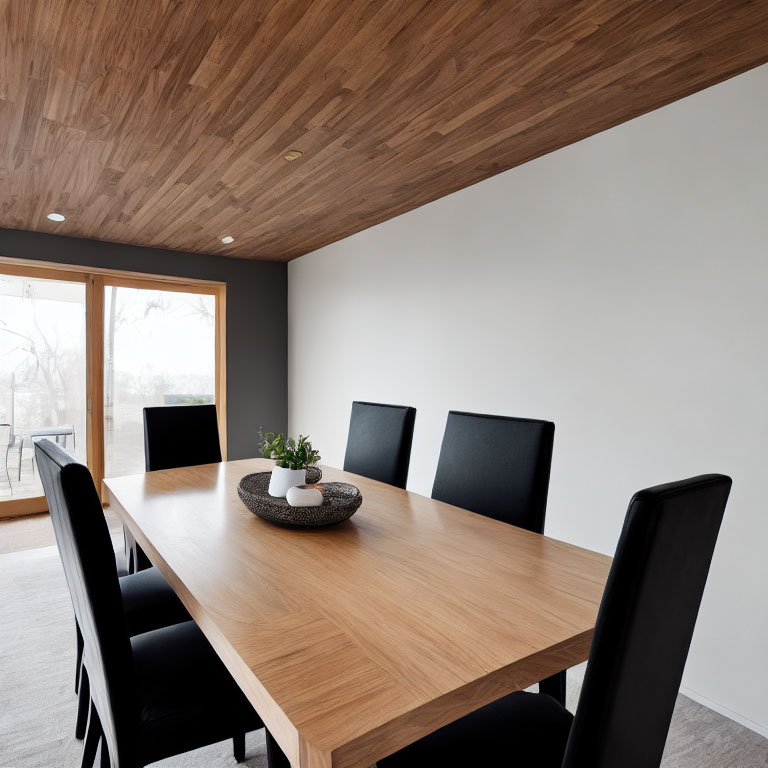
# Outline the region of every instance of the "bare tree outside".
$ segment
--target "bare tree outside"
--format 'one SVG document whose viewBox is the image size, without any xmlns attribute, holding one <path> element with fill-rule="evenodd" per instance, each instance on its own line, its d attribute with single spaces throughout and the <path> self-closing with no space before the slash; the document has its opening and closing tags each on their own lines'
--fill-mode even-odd
<svg viewBox="0 0 768 768">
<path fill-rule="evenodd" d="M 215 297 L 172 291 L 106 286 L 105 291 L 104 364 L 104 409 L 105 457 L 108 476 L 143 471 L 143 406 L 215 402 Z M 85 286 L 81 283 L 0 275 L 0 424 L 9 424 L 0 435 L 16 441 L 9 455 L 10 468 L 18 470 L 18 436 L 26 431 L 71 426 L 73 435 L 65 438 L 68 450 L 75 450 L 81 459 L 86 460 Z M 33 438 L 25 436 L 22 479 L 31 495 L 40 494 L 39 483 L 31 463 Z M 5 473 L 0 470 L 0 499 L 10 492 Z M 0 452 L 0 461 L 5 460 L 5 441 Z"/>
<path fill-rule="evenodd" d="M 23 435 L 25 431 L 52 428 L 68 428 L 72 433 L 62 438 L 70 451 L 77 451 L 84 459 L 85 439 L 85 288 L 83 284 L 0 275 L 0 422 L 10 425 L 7 430 L 13 449 L 6 451 L 7 444 L 3 445 L 0 460 L 14 466 L 13 477 L 18 478 L 20 446 L 23 450 L 24 461 L 14 496 L 37 495 L 41 492 L 32 465 L 32 439 Z M 1 471 L 0 475 L 6 482 L 0 482 L 0 499 L 11 492 L 7 480 L 12 474 Z M 81 439 L 79 447 L 76 440 L 78 434 Z"/>
</svg>

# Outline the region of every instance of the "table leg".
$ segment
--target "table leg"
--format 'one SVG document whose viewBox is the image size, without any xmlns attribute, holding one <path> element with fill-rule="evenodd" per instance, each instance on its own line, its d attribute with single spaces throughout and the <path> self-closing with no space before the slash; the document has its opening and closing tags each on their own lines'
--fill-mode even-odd
<svg viewBox="0 0 768 768">
<path fill-rule="evenodd" d="M 292 768 L 289 761 L 273 737 L 269 730 L 265 729 L 266 736 L 267 756 L 267 760 L 268 768 Z"/>
</svg>

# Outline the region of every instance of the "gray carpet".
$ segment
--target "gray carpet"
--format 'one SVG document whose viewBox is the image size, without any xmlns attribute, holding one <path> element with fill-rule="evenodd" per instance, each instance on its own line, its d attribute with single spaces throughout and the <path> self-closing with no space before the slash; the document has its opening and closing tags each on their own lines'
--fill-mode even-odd
<svg viewBox="0 0 768 768">
<path fill-rule="evenodd" d="M 48 548 L 0 555 L 0 768 L 74 768 L 80 765 L 82 744 L 73 738 L 76 699 L 73 690 L 74 660 L 74 627 L 70 600 L 56 548 Z M 680 695 L 663 763 L 664 768 L 768 768 L 768 740 Z M 232 768 L 237 765 L 232 756 L 231 741 L 154 764 L 160 768 Z M 247 746 L 247 768 L 266 767 L 264 740 L 260 732 L 249 736 Z M 570 675 L 569 706 L 572 710 L 578 698 L 580 669 Z"/>
</svg>

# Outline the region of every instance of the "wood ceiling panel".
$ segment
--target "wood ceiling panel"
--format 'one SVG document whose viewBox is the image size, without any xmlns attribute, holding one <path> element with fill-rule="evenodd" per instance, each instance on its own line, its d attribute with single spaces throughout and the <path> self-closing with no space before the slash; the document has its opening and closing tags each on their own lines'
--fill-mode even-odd
<svg viewBox="0 0 768 768">
<path fill-rule="evenodd" d="M 181 0 L 0 0 L 0 226 L 174 249 L 285 261 L 641 114 L 768 61 L 768 1 L 735 0 Z M 67 215 L 58 225 L 45 218 L 53 210 Z M 292 148 L 304 153 L 293 163 L 282 158 Z M 224 246 L 219 238 L 231 232 L 236 242 Z"/>
</svg>

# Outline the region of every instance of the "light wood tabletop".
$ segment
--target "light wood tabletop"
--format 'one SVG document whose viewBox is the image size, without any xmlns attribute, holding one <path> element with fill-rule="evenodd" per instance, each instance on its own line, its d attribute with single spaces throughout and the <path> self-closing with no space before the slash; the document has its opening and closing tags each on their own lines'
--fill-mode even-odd
<svg viewBox="0 0 768 768">
<path fill-rule="evenodd" d="M 328 529 L 294 530 L 275 527 L 250 514 L 237 496 L 237 484 L 244 474 L 272 468 L 271 460 L 254 459 L 106 479 L 110 504 L 182 599 L 295 768 L 363 768 L 476 708 L 586 659 L 610 563 L 610 558 L 362 477 L 323 467 L 324 480 L 351 482 L 362 490 L 363 504 L 352 520 Z"/>
</svg>

